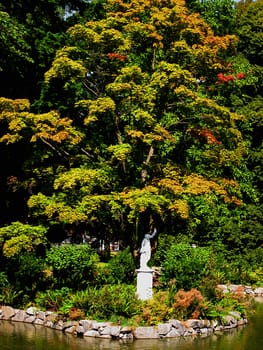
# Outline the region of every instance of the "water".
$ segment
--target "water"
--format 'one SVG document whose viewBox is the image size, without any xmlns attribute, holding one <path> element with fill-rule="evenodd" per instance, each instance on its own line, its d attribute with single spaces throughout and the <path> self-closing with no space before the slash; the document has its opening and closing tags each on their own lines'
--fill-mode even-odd
<svg viewBox="0 0 263 350">
<path fill-rule="evenodd" d="M 106 340 L 101 340 L 93 338 L 77 338 L 71 335 L 66 335 L 59 331 L 52 330 L 44 327 L 29 324 L 4 321 L 0 321 L 0 350 L 85 350 L 173 350 L 234 350 L 263 350 L 263 303 L 257 303 L 257 311 L 254 316 L 250 318 L 249 324 L 245 327 L 210 335 L 206 337 L 192 337 L 171 339 L 149 340 L 136 340 L 132 342 L 125 342 Z"/>
</svg>

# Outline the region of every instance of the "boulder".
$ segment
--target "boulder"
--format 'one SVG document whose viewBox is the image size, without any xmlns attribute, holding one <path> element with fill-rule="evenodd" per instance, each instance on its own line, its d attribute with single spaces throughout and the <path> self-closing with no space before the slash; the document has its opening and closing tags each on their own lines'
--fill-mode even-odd
<svg viewBox="0 0 263 350">
<path fill-rule="evenodd" d="M 84 329 L 84 333 L 88 330 L 93 328 L 93 321 L 91 320 L 80 320 L 79 323 L 79 325 L 83 327 Z"/>
<path fill-rule="evenodd" d="M 26 312 L 29 316 L 33 316 L 38 313 L 39 310 L 35 307 L 29 307 L 26 311 Z"/>
<path fill-rule="evenodd" d="M 12 321 L 23 322 L 24 322 L 24 321 L 27 316 L 26 312 L 23 310 L 18 310 L 15 315 L 16 316 L 12 317 Z"/>
<path fill-rule="evenodd" d="M 158 332 L 160 336 L 165 336 L 171 331 L 172 327 L 172 325 L 168 323 L 164 323 L 166 324 L 159 324 L 158 327 Z"/>
<path fill-rule="evenodd" d="M 40 319 L 41 318 L 36 318 L 34 322 L 34 324 L 39 325 L 44 325 L 44 320 Z"/>
<path fill-rule="evenodd" d="M 84 337 L 98 337 L 100 336 L 98 331 L 93 329 L 89 330 L 84 333 Z"/>
<path fill-rule="evenodd" d="M 188 319 L 185 323 L 186 328 L 192 328 L 194 329 L 203 328 L 203 324 L 202 320 L 194 319 Z"/>
<path fill-rule="evenodd" d="M 8 306 L 2 306 L 2 319 L 5 320 L 10 320 L 14 315 L 15 317 L 16 311 L 12 307 Z"/>
<path fill-rule="evenodd" d="M 44 321 L 46 317 L 45 312 L 41 311 L 38 311 L 37 314 L 37 318 Z"/>
<path fill-rule="evenodd" d="M 75 327 L 75 329 L 78 325 L 78 322 L 76 321 L 67 321 L 63 323 L 62 321 L 62 330 L 65 331 L 66 331 L 67 328 Z"/>
<path fill-rule="evenodd" d="M 165 338 L 171 338 L 180 337 L 181 335 L 175 328 L 171 328 L 171 329 L 165 336 Z"/>
<path fill-rule="evenodd" d="M 24 322 L 29 323 L 34 323 L 34 322 L 36 318 L 36 316 L 34 315 L 30 316 L 29 316 L 24 319 Z"/>
<path fill-rule="evenodd" d="M 121 328 L 120 326 L 111 326 L 110 329 L 110 335 L 113 337 L 119 337 Z"/>
<path fill-rule="evenodd" d="M 105 326 L 107 327 L 100 327 L 99 330 L 100 335 L 110 335 L 111 333 L 111 327 L 109 326 Z"/>
<path fill-rule="evenodd" d="M 180 335 L 183 335 L 186 329 L 183 323 L 178 320 L 175 320 L 173 319 L 168 322 L 168 323 L 172 325 L 172 327 L 176 329 Z"/>
<path fill-rule="evenodd" d="M 158 332 L 157 331 L 155 327 L 137 327 L 134 332 L 134 337 L 137 339 L 151 339 L 158 338 L 160 337 Z"/>
<path fill-rule="evenodd" d="M 83 326 L 79 325 L 76 327 L 76 331 L 77 335 L 81 336 L 82 335 L 85 333 L 85 330 Z"/>
<path fill-rule="evenodd" d="M 263 287 L 259 287 L 261 288 L 257 288 L 254 290 L 254 294 L 257 296 L 263 296 Z"/>
</svg>

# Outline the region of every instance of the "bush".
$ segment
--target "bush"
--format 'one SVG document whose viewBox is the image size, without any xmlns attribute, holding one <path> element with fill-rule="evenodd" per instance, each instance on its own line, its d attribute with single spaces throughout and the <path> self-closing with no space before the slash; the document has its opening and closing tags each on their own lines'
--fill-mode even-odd
<svg viewBox="0 0 263 350">
<path fill-rule="evenodd" d="M 114 317 L 116 319 L 123 319 L 121 318 L 129 319 L 133 317 L 140 309 L 140 301 L 136 297 L 135 293 L 136 291 L 134 286 L 120 284 L 118 285 L 106 285 L 101 288 L 89 288 L 83 291 L 79 291 L 72 295 L 69 303 L 71 308 L 75 308 L 83 310 L 87 316 L 94 319 L 103 320 L 110 320 Z"/>
<path fill-rule="evenodd" d="M 198 247 L 194 248 L 189 244 L 183 243 L 178 244 L 173 244 L 170 248 L 166 253 L 166 256 L 163 262 L 163 274 L 162 278 L 165 283 L 167 283 L 170 281 L 175 281 L 175 285 L 177 290 L 182 289 L 189 290 L 192 288 L 198 288 L 200 284 L 203 277 L 207 275 L 209 258 L 211 253 L 211 249 L 204 247 Z"/>
<path fill-rule="evenodd" d="M 63 289 L 57 290 L 48 290 L 44 292 L 38 292 L 36 296 L 35 302 L 37 306 L 46 310 L 58 311 L 69 298 L 70 296 L 70 289 L 66 287 L 61 288 Z"/>
<path fill-rule="evenodd" d="M 20 255 L 5 259 L 4 264 L 5 273 L 7 277 L 8 281 L 5 287 L 6 293 L 12 291 L 13 294 L 16 294 L 15 302 L 17 306 L 22 306 L 26 304 L 30 301 L 35 298 L 35 293 L 39 290 L 44 290 L 48 286 L 50 281 L 46 277 L 44 272 L 45 266 L 45 262 L 43 258 L 36 256 L 36 254 L 32 252 L 27 252 L 23 253 L 20 253 Z M 9 289 L 7 288 L 9 285 Z"/>
<path fill-rule="evenodd" d="M 178 291 L 174 297 L 174 301 L 173 308 L 176 318 L 183 319 L 187 319 L 191 318 L 198 319 L 203 311 L 204 310 L 206 309 L 205 299 L 202 295 L 201 292 L 194 288 L 188 291 L 186 291 L 182 290 Z"/>
<path fill-rule="evenodd" d="M 50 265 L 53 271 L 53 275 L 55 283 L 55 288 L 59 289 L 63 287 L 67 287 L 76 290 L 78 290 L 86 288 L 88 284 L 94 282 L 94 277 L 96 266 L 98 260 L 98 256 L 91 248 L 88 244 L 82 245 L 72 245 L 63 245 L 56 247 L 52 247 L 47 253 L 46 261 L 48 265 Z"/>
<path fill-rule="evenodd" d="M 99 273 L 98 282 L 106 284 L 132 283 L 134 279 L 135 271 L 136 267 L 131 253 L 129 247 L 124 250 L 119 252 L 111 258 L 107 264 L 103 265 Z"/>
</svg>

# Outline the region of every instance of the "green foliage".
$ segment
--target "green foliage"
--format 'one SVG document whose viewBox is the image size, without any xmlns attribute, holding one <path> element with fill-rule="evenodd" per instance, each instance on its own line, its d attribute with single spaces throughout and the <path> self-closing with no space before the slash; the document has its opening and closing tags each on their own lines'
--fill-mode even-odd
<svg viewBox="0 0 263 350">
<path fill-rule="evenodd" d="M 34 62 L 30 56 L 30 45 L 26 42 L 27 33 L 25 27 L 21 24 L 14 18 L 10 16 L 7 12 L 0 11 L 0 26 L 1 30 L 0 45 L 1 54 L 0 65 L 0 72 L 10 66 L 10 62 L 7 62 L 11 59 L 14 66 L 13 69 L 16 70 L 15 65 L 21 65 L 21 63 L 30 62 Z M 18 72 L 21 76 L 24 73 L 18 68 Z"/>
<path fill-rule="evenodd" d="M 168 282 L 173 281 L 177 290 L 182 289 L 189 290 L 192 288 L 198 288 L 203 277 L 207 274 L 207 270 L 209 265 L 209 258 L 211 254 L 211 249 L 204 247 L 199 247 L 193 248 L 190 244 L 182 243 L 177 244 L 172 244 L 170 248 L 167 252 L 164 260 L 162 265 L 163 269 L 163 279 L 165 283 L 170 283 Z"/>
<path fill-rule="evenodd" d="M 116 284 L 125 284 L 132 283 L 134 279 L 135 271 L 136 268 L 133 257 L 131 253 L 129 248 L 127 248 L 122 251 L 117 252 L 116 255 L 112 256 L 108 262 L 102 267 L 99 273 L 98 280 L 105 283 Z"/>
<path fill-rule="evenodd" d="M 27 252 L 23 251 L 18 255 L 11 257 L 5 258 L 2 263 L 4 271 L 4 276 L 6 276 L 6 284 L 2 286 L 7 298 L 8 294 L 10 298 L 14 293 L 14 302 L 16 305 L 23 306 L 32 301 L 37 291 L 44 289 L 51 286 L 51 281 L 45 272 L 45 263 L 44 259 L 41 255 L 34 252 Z"/>
<path fill-rule="evenodd" d="M 38 292 L 36 296 L 35 301 L 37 306 L 46 310 L 58 311 L 64 304 L 69 297 L 71 292 L 69 288 L 65 287 L 64 287 L 60 289 L 48 290 L 44 292 Z"/>
<path fill-rule="evenodd" d="M 158 247 L 152 263 L 162 266 L 164 286 L 169 286 L 169 294 L 158 294 L 155 304 L 145 307 L 141 321 L 153 323 L 168 317 L 175 292 L 184 287 L 180 317 L 187 317 L 187 304 L 193 314 L 195 305 L 203 304 L 201 296 L 193 288 L 200 287 L 203 296 L 216 303 L 215 283 L 223 282 L 260 284 L 262 280 L 262 150 L 262 68 L 260 60 L 262 56 L 262 0 L 239 2 L 236 6 L 233 0 L 145 1 L 66 1 L 42 0 L 35 2 L 25 0 L 11 1 L 3 0 L 0 5 L 0 79 L 6 82 L 0 89 L 0 126 L 0 156 L 5 166 L 1 168 L 0 187 L 1 226 L 0 230 L 1 266 L 8 279 L 4 294 L 6 300 L 23 303 L 22 291 L 25 299 L 33 298 L 36 291 L 50 288 L 50 307 L 79 318 L 82 306 L 89 315 L 105 318 L 115 311 L 121 318 L 136 314 L 136 301 L 127 300 L 128 288 L 124 287 L 122 299 L 127 301 L 128 312 L 112 298 L 114 293 L 122 293 L 117 285 L 77 292 L 80 301 L 73 301 L 71 293 L 65 293 L 65 304 L 61 298 L 61 288 L 82 290 L 91 285 L 132 283 L 135 268 L 131 253 L 137 251 L 142 235 L 154 226 L 160 227 Z M 88 245 L 51 247 L 45 261 L 33 253 L 48 247 L 47 232 L 49 240 L 55 230 L 58 226 L 63 237 L 69 230 L 74 237 L 83 232 L 96 241 L 103 240 L 106 246 L 117 240 L 130 249 L 119 253 L 105 264 L 97 264 L 98 258 Z M 10 99 L 21 95 L 21 90 L 27 99 Z M 198 248 L 192 248 L 190 243 L 197 243 Z M 107 306 L 103 314 L 103 299 Z"/>
<path fill-rule="evenodd" d="M 173 236 L 168 234 L 162 234 L 158 235 L 158 244 L 157 249 L 152 259 L 153 261 L 153 265 L 156 266 L 161 266 L 165 259 L 167 255 L 167 252 L 172 248 L 170 247 L 174 244 L 178 244 L 179 242 L 190 243 L 188 237 L 183 237 L 180 235 Z"/>
<path fill-rule="evenodd" d="M 141 302 L 136 298 L 135 293 L 135 287 L 130 285 L 122 284 L 116 285 L 106 285 L 101 288 L 89 288 L 85 290 L 76 292 L 75 294 L 71 296 L 70 301 L 71 307 L 75 307 L 83 310 L 88 318 L 94 318 L 98 320 L 109 320 L 113 317 L 121 319 L 124 318 L 131 318 L 137 313 L 140 308 Z"/>
<path fill-rule="evenodd" d="M 47 230 L 42 226 L 34 226 L 27 224 L 23 224 L 20 222 L 15 222 L 11 224 L 0 228 L 0 243 L 2 246 L 2 251 L 3 255 L 9 258 L 17 255 L 22 252 L 29 251 L 33 251 L 37 246 L 42 245 L 47 243 L 46 234 Z"/>
<path fill-rule="evenodd" d="M 263 4 L 262 0 L 258 0 L 256 1 L 251 1 L 248 6 L 245 4 L 239 6 L 239 9 L 237 21 L 237 34 L 239 38 L 238 48 L 251 62 L 255 64 L 262 65 L 262 44 L 263 36 L 262 32 L 263 22 Z"/>
<path fill-rule="evenodd" d="M 63 287 L 71 288 L 75 290 L 79 290 L 90 284 L 94 281 L 94 275 L 96 268 L 96 263 L 98 260 L 98 256 L 91 248 L 88 244 L 78 245 L 64 244 L 66 245 L 56 246 L 51 248 L 47 253 L 46 258 L 46 262 L 52 270 L 54 279 L 54 286 L 59 289 Z"/>
<path fill-rule="evenodd" d="M 236 10 L 235 6 L 236 0 L 201 0 L 203 1 L 195 0 L 189 0 L 191 1 L 186 1 L 187 5 L 195 12 L 199 12 L 206 21 L 213 29 L 216 35 L 221 35 L 228 34 L 233 32 L 235 28 L 236 18 Z"/>
</svg>

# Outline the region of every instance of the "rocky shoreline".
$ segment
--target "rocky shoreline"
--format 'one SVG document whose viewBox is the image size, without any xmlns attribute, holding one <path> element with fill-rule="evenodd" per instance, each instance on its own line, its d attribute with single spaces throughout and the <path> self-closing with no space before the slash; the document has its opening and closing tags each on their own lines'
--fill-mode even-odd
<svg viewBox="0 0 263 350">
<path fill-rule="evenodd" d="M 247 319 L 241 317 L 240 313 L 236 312 L 231 312 L 227 315 L 223 317 L 221 321 L 215 320 L 208 320 L 190 319 L 186 321 L 172 320 L 156 326 L 139 327 L 133 328 L 129 326 L 122 326 L 113 324 L 109 322 L 100 322 L 93 320 L 89 320 L 85 319 L 77 321 L 67 320 L 62 319 L 60 315 L 50 311 L 41 311 L 34 307 L 30 307 L 26 310 L 22 310 L 16 309 L 10 306 L 0 306 L 0 320 L 29 323 L 36 325 L 40 325 L 72 335 L 82 337 L 94 337 L 104 339 L 147 339 L 170 338 L 203 335 L 208 335 L 213 333 L 220 332 L 241 326 L 247 325 Z M 263 297 L 263 287 L 254 290 L 250 287 L 239 286 L 235 285 L 222 285 L 218 286 L 223 292 L 240 292 L 257 297 Z"/>
</svg>

